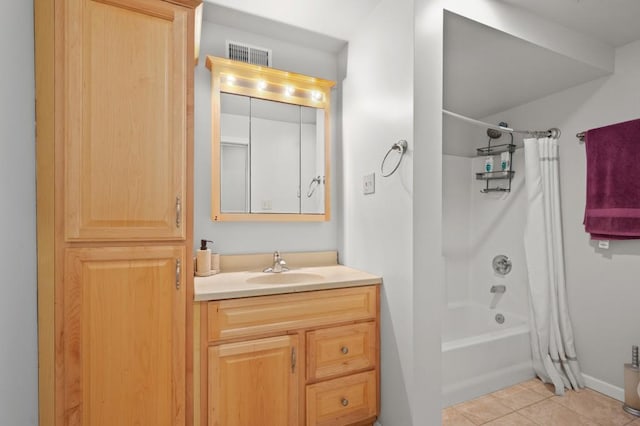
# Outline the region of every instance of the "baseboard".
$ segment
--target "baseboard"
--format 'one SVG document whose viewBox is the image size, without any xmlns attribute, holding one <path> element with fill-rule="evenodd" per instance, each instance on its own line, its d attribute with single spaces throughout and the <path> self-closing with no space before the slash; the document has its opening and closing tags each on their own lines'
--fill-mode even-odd
<svg viewBox="0 0 640 426">
<path fill-rule="evenodd" d="M 596 391 L 622 402 L 624 402 L 624 389 L 613 385 L 585 374 L 582 375 L 585 381 L 585 385 L 589 388 Z"/>
</svg>

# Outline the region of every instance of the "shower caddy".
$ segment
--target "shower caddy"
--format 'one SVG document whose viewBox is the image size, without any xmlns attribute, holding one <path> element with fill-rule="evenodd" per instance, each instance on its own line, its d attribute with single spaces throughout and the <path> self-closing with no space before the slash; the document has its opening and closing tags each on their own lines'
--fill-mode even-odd
<svg viewBox="0 0 640 426">
<path fill-rule="evenodd" d="M 504 133 L 498 130 L 489 128 L 487 132 L 489 139 L 486 147 L 477 148 L 477 156 L 487 157 L 499 155 L 505 152 L 509 152 L 509 159 L 508 166 L 504 169 L 480 172 L 476 174 L 476 179 L 486 181 L 486 187 L 480 191 L 483 193 L 496 192 L 510 192 L 511 188 L 511 182 L 515 173 L 513 169 L 513 154 L 515 150 L 514 138 L 512 133 L 508 133 L 510 137 L 510 142 L 505 144 L 492 145 L 492 141 L 499 139 Z M 492 182 L 502 182 L 507 181 L 506 187 L 499 184 L 492 186 Z M 505 128 L 509 127 L 507 123 L 502 122 L 498 125 Z"/>
</svg>

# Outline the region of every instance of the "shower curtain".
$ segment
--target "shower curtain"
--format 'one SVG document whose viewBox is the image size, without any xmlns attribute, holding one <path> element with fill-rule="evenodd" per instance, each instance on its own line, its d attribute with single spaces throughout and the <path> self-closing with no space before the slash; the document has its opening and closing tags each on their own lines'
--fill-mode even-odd
<svg viewBox="0 0 640 426">
<path fill-rule="evenodd" d="M 556 138 L 524 139 L 525 165 L 525 177 L 528 202 L 524 240 L 530 292 L 530 305 L 529 314 L 531 329 L 531 340 L 534 371 L 544 383 L 554 383 L 556 395 L 563 395 L 565 387 L 571 389 L 584 388 L 584 380 L 581 373 L 576 355 L 572 328 L 568 310 L 565 281 L 560 205 L 558 162 L 558 144 Z"/>
</svg>

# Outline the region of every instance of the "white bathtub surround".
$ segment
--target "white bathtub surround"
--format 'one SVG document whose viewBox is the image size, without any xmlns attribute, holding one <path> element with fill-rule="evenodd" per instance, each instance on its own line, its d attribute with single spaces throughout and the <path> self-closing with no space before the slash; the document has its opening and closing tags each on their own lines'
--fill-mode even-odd
<svg viewBox="0 0 640 426">
<path fill-rule="evenodd" d="M 585 386 L 576 355 L 572 328 L 567 304 L 560 206 L 558 163 L 558 142 L 556 138 L 524 139 L 525 149 L 525 168 L 528 203 L 527 220 L 524 239 L 530 290 L 530 308 L 531 342 L 534 368 L 538 376 L 545 382 L 554 384 L 556 395 L 563 395 L 565 387 L 574 389 Z"/>
<path fill-rule="evenodd" d="M 464 401 L 504 388 L 534 377 L 531 359 L 531 350 L 528 325 L 525 317 L 498 309 L 490 310 L 486 305 L 470 302 L 450 304 L 443 316 L 442 345 L 442 406 L 446 407 Z M 498 313 L 504 317 L 504 322 L 500 324 L 494 319 Z"/>
</svg>

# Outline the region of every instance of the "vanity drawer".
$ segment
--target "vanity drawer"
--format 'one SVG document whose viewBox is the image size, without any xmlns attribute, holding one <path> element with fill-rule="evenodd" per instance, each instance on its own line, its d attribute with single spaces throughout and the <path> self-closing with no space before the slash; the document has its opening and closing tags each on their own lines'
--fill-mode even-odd
<svg viewBox="0 0 640 426">
<path fill-rule="evenodd" d="M 372 371 L 318 383 L 306 387 L 306 408 L 307 426 L 340 425 L 346 425 L 374 417 L 377 413 L 376 373 Z"/>
<path fill-rule="evenodd" d="M 377 312 L 377 295 L 376 286 L 355 287 L 299 293 L 215 301 L 208 303 L 208 341 L 214 341 L 316 327 L 343 322 L 375 319 Z"/>
<path fill-rule="evenodd" d="M 375 367 L 377 358 L 377 343 L 375 322 L 362 323 L 311 331 L 307 333 L 307 380 L 312 381 L 333 377 L 356 371 Z"/>
</svg>

